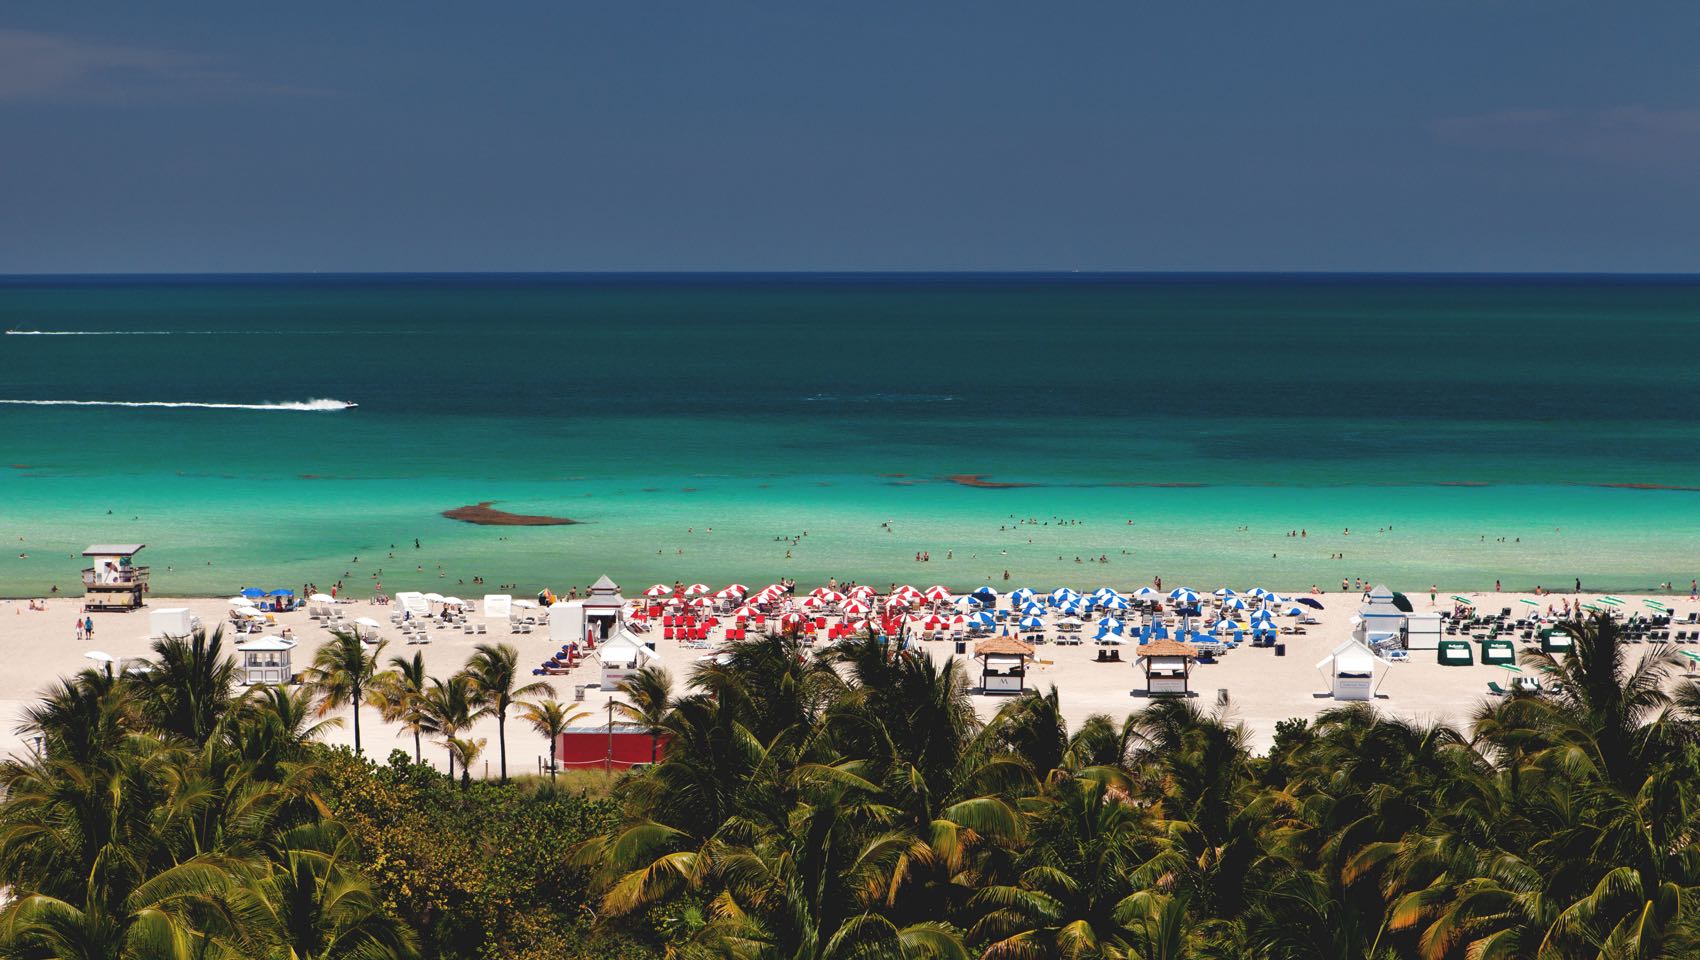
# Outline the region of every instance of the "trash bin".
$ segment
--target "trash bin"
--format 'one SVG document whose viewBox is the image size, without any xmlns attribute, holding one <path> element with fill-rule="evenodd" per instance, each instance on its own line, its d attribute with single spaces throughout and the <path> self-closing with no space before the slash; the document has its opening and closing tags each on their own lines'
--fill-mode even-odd
<svg viewBox="0 0 1700 960">
<path fill-rule="evenodd" d="M 583 702 L 585 699 L 585 685 L 574 685 L 574 702 Z"/>
<path fill-rule="evenodd" d="M 955 655 L 966 655 L 966 641 L 958 640 L 955 643 Z"/>
<path fill-rule="evenodd" d="M 1284 642 L 1275 644 L 1275 655 L 1278 657 L 1284 657 L 1286 654 L 1286 645 Z"/>
</svg>

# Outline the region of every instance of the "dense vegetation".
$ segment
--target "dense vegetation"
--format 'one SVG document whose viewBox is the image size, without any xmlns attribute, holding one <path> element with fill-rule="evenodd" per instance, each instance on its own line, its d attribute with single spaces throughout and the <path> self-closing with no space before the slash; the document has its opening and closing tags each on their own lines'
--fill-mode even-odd
<svg viewBox="0 0 1700 960">
<path fill-rule="evenodd" d="M 116 677 L 91 670 L 53 687 L 28 718 L 45 754 L 0 769 L 0 878 L 15 898 L 0 913 L 0 956 L 40 958 L 645 958 L 1340 958 L 1689 957 L 1700 955 L 1700 851 L 1693 842 L 1700 757 L 1700 700 L 1687 683 L 1672 697 L 1673 652 L 1623 644 L 1610 619 L 1571 624 L 1577 649 L 1563 659 L 1525 653 L 1548 692 L 1486 703 L 1465 730 L 1393 719 L 1360 705 L 1281 725 L 1268 756 L 1254 756 L 1230 715 L 1183 700 L 1155 701 L 1121 721 L 1096 716 L 1070 731 L 1053 691 L 1012 700 L 987 724 L 975 718 L 962 665 L 856 643 L 817 660 L 785 638 L 754 640 L 693 671 L 680 698 L 657 670 L 622 685 L 623 714 L 667 738 L 659 763 L 618 782 L 611 797 L 581 795 L 548 783 L 470 782 L 465 770 L 481 746 L 462 737 L 471 720 L 501 711 L 544 730 L 564 725 L 571 711 L 518 686 L 501 645 L 483 649 L 456 678 L 426 678 L 421 664 L 333 640 L 316 660 L 309 687 L 235 693 L 219 637 L 161 641 L 147 670 Z M 367 701 L 452 757 L 460 777 L 443 776 L 399 749 L 384 766 L 312 743 L 323 714 Z"/>
</svg>

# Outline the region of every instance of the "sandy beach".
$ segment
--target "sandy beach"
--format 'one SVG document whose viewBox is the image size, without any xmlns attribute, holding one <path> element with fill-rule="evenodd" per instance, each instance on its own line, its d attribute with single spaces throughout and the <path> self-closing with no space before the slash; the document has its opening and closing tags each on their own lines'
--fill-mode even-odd
<svg viewBox="0 0 1700 960">
<path fill-rule="evenodd" d="M 1244 644 L 1213 663 L 1195 665 L 1190 686 L 1201 704 L 1214 705 L 1218 690 L 1227 690 L 1231 715 L 1246 723 L 1259 750 L 1267 746 L 1279 719 L 1312 716 L 1336 704 L 1315 664 L 1350 635 L 1350 621 L 1360 604 L 1361 594 L 1333 592 L 1317 596 L 1325 606 L 1304 635 L 1282 635 L 1287 655 Z M 149 648 L 147 613 L 94 613 L 94 639 L 78 642 L 74 626 L 81 599 L 46 600 L 46 610 L 30 610 L 25 600 L 0 604 L 0 649 L 8 668 L 0 674 L 0 753 L 18 753 L 31 748 L 17 729 L 20 710 L 53 680 L 89 666 L 85 653 L 97 649 L 118 658 L 145 657 Z M 1078 646 L 1040 645 L 1028 688 L 1058 687 L 1065 715 L 1073 726 L 1095 712 L 1119 718 L 1146 703 L 1144 676 L 1133 668 L 1134 644 L 1123 645 L 1121 663 L 1097 663 L 1098 648 L 1090 639 Z M 1440 666 L 1433 651 L 1413 651 L 1408 663 L 1394 664 L 1380 681 L 1375 702 L 1379 709 L 1402 716 L 1463 724 L 1488 694 L 1487 681 L 1506 681 L 1506 670 L 1496 666 Z M 527 671 L 557 650 L 545 627 L 529 634 L 510 634 L 506 620 L 489 620 L 485 636 L 468 635 L 456 630 L 433 630 L 430 644 L 405 645 L 387 619 L 394 608 L 357 600 L 339 605 L 349 618 L 370 617 L 385 625 L 379 635 L 389 641 L 382 658 L 423 652 L 431 675 L 444 676 L 459 670 L 478 642 L 506 641 L 514 644 Z M 558 699 L 570 701 L 578 684 L 586 687 L 583 707 L 595 722 L 604 717 L 609 694 L 598 687 L 594 660 L 553 679 Z M 297 641 L 293 668 L 300 672 L 330 634 L 303 610 L 277 615 L 277 631 L 287 627 Z M 535 769 L 548 750 L 545 741 L 511 716 L 508 729 L 510 769 L 523 772 Z M 648 634 L 681 691 L 691 666 L 712 651 L 684 648 L 657 629 Z M 397 746 L 411 750 L 411 740 L 366 708 L 361 720 L 365 751 L 380 758 Z M 227 600 L 152 598 L 149 609 L 188 607 L 208 628 L 227 622 Z M 1542 608 L 1560 598 L 1517 593 L 1465 593 L 1484 611 L 1536 609 L 1518 601 L 1537 600 Z M 973 699 L 982 716 L 990 717 L 1008 697 L 977 694 Z M 486 719 L 470 735 L 490 738 L 489 759 L 494 770 L 496 722 Z M 1684 620 L 1700 603 L 1667 595 L 1660 598 Z M 1645 611 L 1644 596 L 1621 594 L 1623 611 Z M 922 645 L 940 659 L 953 651 L 949 641 L 929 641 Z M 346 722 L 327 738 L 334 743 L 352 743 L 352 726 Z M 426 744 L 425 759 L 446 767 L 442 748 Z M 1418 612 L 1430 609 L 1427 592 L 1410 594 Z M 1450 609 L 1452 601 L 1443 593 L 1434 609 Z"/>
</svg>

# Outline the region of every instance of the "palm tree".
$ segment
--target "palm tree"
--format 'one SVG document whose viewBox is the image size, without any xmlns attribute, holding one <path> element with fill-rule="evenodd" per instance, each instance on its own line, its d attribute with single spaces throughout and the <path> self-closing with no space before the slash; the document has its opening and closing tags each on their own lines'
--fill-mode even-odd
<svg viewBox="0 0 1700 960">
<path fill-rule="evenodd" d="M 238 671 L 235 659 L 224 655 L 222 647 L 223 630 L 221 626 L 210 634 L 198 627 L 190 637 L 168 636 L 153 642 L 153 658 L 140 661 L 135 671 L 127 674 L 128 682 L 136 692 L 140 708 L 150 723 L 164 732 L 200 746 L 213 737 L 229 706 Z"/>
<path fill-rule="evenodd" d="M 242 702 L 241 722 L 235 725 L 228 738 L 248 767 L 247 773 L 263 782 L 276 779 L 284 764 L 300 760 L 308 743 L 319 740 L 325 732 L 341 726 L 342 717 L 314 721 L 317 714 L 311 691 L 297 691 L 285 686 L 266 686 L 249 694 Z"/>
<path fill-rule="evenodd" d="M 461 767 L 461 789 L 466 790 L 470 784 L 470 768 L 473 763 L 482 753 L 487 743 L 487 738 L 466 738 L 450 737 L 447 742 L 452 758 L 457 759 Z"/>
<path fill-rule="evenodd" d="M 420 713 L 423 731 L 442 737 L 441 743 L 449 750 L 449 776 L 454 777 L 457 754 L 451 744 L 458 734 L 472 725 L 484 712 L 476 706 L 472 681 L 464 674 L 456 674 L 447 679 L 431 678 L 420 700 Z"/>
<path fill-rule="evenodd" d="M 574 711 L 552 698 L 533 703 L 520 703 L 521 718 L 531 725 L 533 729 L 548 740 L 550 756 L 549 771 L 552 783 L 556 778 L 559 737 L 571 724 L 588 715 L 586 711 Z"/>
<path fill-rule="evenodd" d="M 255 879 L 234 898 L 236 911 L 249 916 L 251 928 L 263 930 L 283 955 L 296 960 L 406 960 L 417 955 L 411 932 L 385 911 L 382 899 L 355 867 L 352 841 L 335 821 L 323 821 L 291 829 L 277 841 L 271 869 Z"/>
<path fill-rule="evenodd" d="M 25 708 L 19 733 L 39 737 L 43 754 L 48 757 L 67 760 L 79 765 L 95 764 L 118 748 L 128 734 L 127 725 L 134 708 L 127 685 L 106 672 L 86 668 L 75 677 L 58 681 L 45 692 L 41 700 Z"/>
<path fill-rule="evenodd" d="M 359 633 L 350 631 L 332 630 L 332 639 L 321 646 L 315 654 L 312 667 L 307 671 L 309 686 L 321 699 L 318 712 L 322 715 L 346 705 L 352 705 L 354 744 L 356 756 L 362 753 L 359 711 L 372 681 L 379 655 L 388 641 L 379 641 L 368 654 Z"/>
<path fill-rule="evenodd" d="M 625 697 L 625 702 L 617 701 L 613 703 L 614 712 L 629 721 L 643 725 L 651 739 L 652 751 L 651 764 L 655 762 L 657 756 L 659 735 L 666 716 L 671 707 L 672 677 L 663 667 L 645 666 L 616 684 L 615 691 Z"/>
<path fill-rule="evenodd" d="M 507 782 L 505 723 L 508 710 L 517 699 L 539 695 L 554 696 L 554 687 L 545 680 L 515 687 L 519 680 L 518 651 L 511 643 L 478 644 L 465 669 L 465 674 L 472 680 L 475 702 L 497 717 L 501 782 Z"/>
<path fill-rule="evenodd" d="M 390 658 L 391 669 L 374 676 L 368 698 L 387 722 L 400 722 L 404 731 L 412 734 L 415 744 L 415 763 L 422 762 L 421 734 L 425 731 L 427 720 L 423 712 L 423 696 L 429 682 L 422 653 L 416 652 L 411 659 L 398 656 Z"/>
</svg>

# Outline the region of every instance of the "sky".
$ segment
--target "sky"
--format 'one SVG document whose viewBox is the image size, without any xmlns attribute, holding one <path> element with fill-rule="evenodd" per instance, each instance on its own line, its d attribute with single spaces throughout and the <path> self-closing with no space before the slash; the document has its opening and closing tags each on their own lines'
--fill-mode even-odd
<svg viewBox="0 0 1700 960">
<path fill-rule="evenodd" d="M 1700 3 L 1483 0 L 1037 3 L 969 2 L 397 2 L 253 4 L 11 0 L 0 9 L 0 273 L 398 271 L 1189 270 L 1697 272 L 1700 260 Z"/>
</svg>

